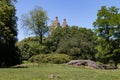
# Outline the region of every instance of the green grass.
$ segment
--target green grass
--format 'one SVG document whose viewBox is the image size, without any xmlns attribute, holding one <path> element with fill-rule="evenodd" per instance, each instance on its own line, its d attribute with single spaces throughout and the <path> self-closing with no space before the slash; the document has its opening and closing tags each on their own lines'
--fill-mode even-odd
<svg viewBox="0 0 120 80">
<path fill-rule="evenodd" d="M 41 64 L 38 66 L 34 66 L 32 65 L 27 68 L 0 68 L 0 80 L 120 80 L 120 72 L 119 68 L 118 70 L 104 70 L 90 69 L 82 67 L 75 67 L 66 65 L 62 65 L 46 64 Z M 58 77 L 52 78 L 48 77 L 51 75 L 54 75 Z"/>
</svg>

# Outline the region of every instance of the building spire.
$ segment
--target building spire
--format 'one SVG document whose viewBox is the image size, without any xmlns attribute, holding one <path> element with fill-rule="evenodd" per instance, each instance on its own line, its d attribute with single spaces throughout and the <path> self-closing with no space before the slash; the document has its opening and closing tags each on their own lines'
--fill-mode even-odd
<svg viewBox="0 0 120 80">
<path fill-rule="evenodd" d="M 67 23 L 66 19 L 63 19 L 62 29 L 63 27 L 67 27 L 68 26 Z"/>
<path fill-rule="evenodd" d="M 56 15 L 55 20 L 53 23 L 54 28 L 58 28 L 56 27 L 60 26 L 59 20 L 58 19 L 58 15 L 57 17 Z"/>
<path fill-rule="evenodd" d="M 58 15 L 57 17 L 56 15 L 55 20 L 53 20 L 51 27 L 50 25 L 50 30 L 51 32 L 58 27 L 62 26 L 61 27 L 63 28 L 68 26 L 66 19 L 64 17 L 63 22 L 61 26 L 58 19 Z"/>
</svg>

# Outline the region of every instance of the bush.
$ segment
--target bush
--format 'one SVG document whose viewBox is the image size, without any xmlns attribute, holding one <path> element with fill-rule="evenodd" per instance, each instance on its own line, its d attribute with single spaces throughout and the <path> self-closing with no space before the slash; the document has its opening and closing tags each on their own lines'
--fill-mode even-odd
<svg viewBox="0 0 120 80">
<path fill-rule="evenodd" d="M 42 54 L 34 56 L 32 56 L 29 60 L 30 62 L 43 63 L 51 63 L 58 64 L 65 63 L 71 60 L 71 57 L 65 54 L 51 53 L 53 54 Z"/>
</svg>

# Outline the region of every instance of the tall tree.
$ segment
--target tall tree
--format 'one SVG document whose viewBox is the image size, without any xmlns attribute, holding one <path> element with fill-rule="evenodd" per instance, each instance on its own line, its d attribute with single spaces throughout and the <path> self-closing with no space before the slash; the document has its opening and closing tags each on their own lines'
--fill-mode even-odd
<svg viewBox="0 0 120 80">
<path fill-rule="evenodd" d="M 105 63 L 108 63 L 111 59 L 114 63 L 115 66 L 116 68 L 119 61 L 120 56 L 119 52 L 120 54 L 120 44 L 119 42 L 120 38 L 119 34 L 120 36 L 120 13 L 117 13 L 120 11 L 118 11 L 119 9 L 113 6 L 108 8 L 106 6 L 102 6 L 100 10 L 99 10 L 97 14 L 97 18 L 95 22 L 94 23 L 96 36 L 95 34 L 95 37 L 97 45 L 96 48 L 98 52 L 97 51 L 96 57 L 101 61 Z"/>
<path fill-rule="evenodd" d="M 16 10 L 14 6 L 13 2 L 15 2 L 15 0 L 0 0 L 0 67 L 7 67 L 18 64 L 19 62 L 20 64 L 20 56 L 18 48 L 15 46 L 15 44 L 17 41 L 17 23 L 16 25 L 17 17 L 15 16 L 16 14 Z"/>
<path fill-rule="evenodd" d="M 36 6 L 34 10 L 30 11 L 28 14 L 24 14 L 22 17 L 22 24 L 25 29 L 26 29 L 26 26 L 28 28 L 27 31 L 29 28 L 30 32 L 31 32 L 36 35 L 40 37 L 40 41 L 39 39 L 40 44 L 42 44 L 42 40 L 43 36 L 48 30 L 47 22 L 48 18 L 46 13 L 45 10 L 44 11 L 41 7 L 37 6 Z"/>
</svg>

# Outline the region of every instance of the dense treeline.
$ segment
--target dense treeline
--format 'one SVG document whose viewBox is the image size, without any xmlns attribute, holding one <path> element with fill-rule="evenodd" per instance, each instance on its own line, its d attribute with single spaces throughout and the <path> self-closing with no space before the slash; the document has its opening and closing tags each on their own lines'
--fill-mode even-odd
<svg viewBox="0 0 120 80">
<path fill-rule="evenodd" d="M 71 26 L 73 27 L 67 27 L 63 28 L 59 27 L 57 28 L 53 31 L 52 32 L 46 39 L 44 36 L 44 41 L 42 45 L 39 44 L 38 41 L 39 38 L 37 37 L 31 37 L 23 40 L 17 43 L 17 44 L 20 49 L 22 53 L 22 57 L 24 60 L 28 60 L 31 56 L 41 54 L 48 54 L 55 53 L 64 54 L 68 55 L 72 57 L 72 59 L 90 59 L 94 60 L 95 58 L 95 50 L 94 48 L 95 44 L 93 38 L 93 34 L 92 30 L 84 28 L 80 28 L 76 26 Z"/>
<path fill-rule="evenodd" d="M 48 38 L 47 42 L 48 40 L 47 44 L 49 48 L 52 52 L 62 53 L 72 56 L 76 59 L 94 59 L 95 50 L 94 49 L 93 34 L 92 30 L 75 26 L 71 26 L 73 27 L 68 27 L 62 28 L 60 27 L 54 30 Z"/>
</svg>

